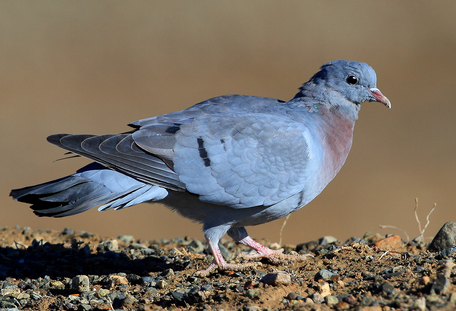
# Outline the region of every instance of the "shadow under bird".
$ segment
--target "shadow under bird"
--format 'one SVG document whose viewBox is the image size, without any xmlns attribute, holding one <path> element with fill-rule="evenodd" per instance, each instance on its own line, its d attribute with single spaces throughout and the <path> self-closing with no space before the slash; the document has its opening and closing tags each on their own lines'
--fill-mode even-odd
<svg viewBox="0 0 456 311">
<path fill-rule="evenodd" d="M 316 197 L 336 175 L 344 164 L 352 144 L 354 126 L 362 101 L 377 101 L 391 109 L 390 101 L 376 88 L 376 73 L 368 64 L 352 61 L 339 60 L 327 63 L 307 82 L 303 84 L 293 99 L 287 101 L 255 96 L 229 95 L 209 99 L 184 110 L 141 120 L 128 124 L 134 129 L 127 133 L 102 135 L 82 135 L 58 134 L 49 136 L 48 141 L 75 154 L 95 161 L 71 175 L 50 182 L 11 191 L 10 195 L 18 201 L 29 203 L 37 216 L 62 217 L 77 214 L 98 206 L 100 211 L 124 208 L 145 202 L 158 202 L 192 220 L 202 223 L 205 237 L 214 257 L 213 263 L 198 274 L 206 275 L 213 270 L 245 270 L 256 263 L 230 264 L 225 261 L 218 246 L 219 241 L 226 233 L 236 241 L 254 249 L 259 257 L 267 258 L 272 263 L 303 259 L 298 256 L 286 255 L 255 242 L 248 234 L 244 226 L 257 225 L 281 218 L 303 207 Z"/>
</svg>

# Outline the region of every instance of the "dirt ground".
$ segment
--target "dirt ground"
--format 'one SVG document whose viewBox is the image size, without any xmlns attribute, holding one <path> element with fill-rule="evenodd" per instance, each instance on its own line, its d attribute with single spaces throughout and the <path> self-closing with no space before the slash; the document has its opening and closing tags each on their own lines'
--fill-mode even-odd
<svg viewBox="0 0 456 311">
<path fill-rule="evenodd" d="M 368 233 L 360 238 L 352 238 L 342 243 L 330 237 L 295 245 L 284 245 L 284 252 L 290 254 L 314 254 L 313 258 L 300 262 L 291 262 L 281 265 L 274 265 L 262 260 L 254 269 L 242 272 L 214 272 L 206 277 L 197 277 L 195 272 L 209 265 L 212 259 L 204 242 L 188 238 L 154 241 L 135 240 L 132 236 L 104 237 L 92 233 L 67 229 L 57 231 L 15 227 L 11 228 L 0 228 L 0 308 L 26 310 L 222 310 L 447 310 L 456 309 L 455 275 L 453 271 L 453 258 L 428 252 L 424 244 L 415 242 L 406 243 L 397 236 L 382 237 Z M 227 239 L 222 241 L 222 252 L 230 262 L 242 262 L 245 258 L 239 255 L 248 249 Z M 259 241 L 275 249 L 278 245 L 270 245 L 267 241 Z"/>
</svg>

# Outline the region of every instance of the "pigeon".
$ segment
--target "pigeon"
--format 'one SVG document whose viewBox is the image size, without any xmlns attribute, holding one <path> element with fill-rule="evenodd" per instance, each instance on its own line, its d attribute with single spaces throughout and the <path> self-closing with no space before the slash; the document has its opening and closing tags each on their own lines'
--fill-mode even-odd
<svg viewBox="0 0 456 311">
<path fill-rule="evenodd" d="M 49 136 L 47 140 L 75 155 L 85 157 L 93 161 L 73 174 L 50 182 L 11 191 L 10 195 L 17 201 L 29 203 L 37 216 L 63 217 L 81 213 L 97 206 L 100 211 L 121 209 L 145 202 L 158 202 L 187 218 L 202 224 L 205 238 L 214 258 L 212 264 L 199 274 L 205 275 L 214 270 L 242 271 L 251 267 L 256 263 L 227 263 L 221 253 L 218 243 L 225 234 L 254 250 L 256 255 L 267 259 L 272 263 L 280 263 L 293 257 L 261 245 L 249 236 L 244 227 L 261 224 L 281 218 L 305 206 L 317 196 L 337 174 L 345 162 L 352 144 L 354 126 L 362 102 L 370 101 L 379 102 L 391 109 L 391 103 L 376 86 L 376 73 L 368 64 L 354 61 L 339 60 L 325 63 L 318 72 L 299 88 L 299 92 L 289 101 L 245 95 L 229 95 L 212 98 L 183 110 L 130 123 L 131 131 L 119 134 L 97 135 L 58 134 Z"/>
</svg>

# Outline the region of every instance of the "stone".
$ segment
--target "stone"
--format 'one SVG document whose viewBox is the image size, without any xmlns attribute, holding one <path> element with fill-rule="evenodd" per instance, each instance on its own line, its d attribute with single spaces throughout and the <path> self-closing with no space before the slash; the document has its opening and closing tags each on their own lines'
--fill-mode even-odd
<svg viewBox="0 0 456 311">
<path fill-rule="evenodd" d="M 424 276 L 419 279 L 419 284 L 423 285 L 427 285 L 430 281 L 430 277 L 428 276 Z"/>
<path fill-rule="evenodd" d="M 114 240 L 108 240 L 100 242 L 98 246 L 97 247 L 97 251 L 101 252 L 112 251 L 117 251 L 118 249 L 118 243 L 116 239 L 112 239 Z"/>
<path fill-rule="evenodd" d="M 65 289 L 65 285 L 60 281 L 52 281 L 49 283 L 49 287 L 52 289 L 64 290 Z"/>
<path fill-rule="evenodd" d="M 426 301 L 425 297 L 418 297 L 414 302 L 413 306 L 419 310 L 420 311 L 426 311 Z"/>
<path fill-rule="evenodd" d="M 279 243 L 273 242 L 275 243 L 271 243 L 269 246 L 269 248 L 273 250 L 277 250 L 281 249 L 281 245 Z"/>
<path fill-rule="evenodd" d="M 146 285 L 147 286 L 152 286 L 152 287 L 156 286 L 156 282 L 157 283 L 155 278 L 151 276 L 146 276 L 142 277 L 142 283 Z"/>
<path fill-rule="evenodd" d="M 10 283 L 6 282 L 4 282 L 2 286 L 2 289 L 14 289 L 19 287 L 15 284 Z"/>
<path fill-rule="evenodd" d="M 333 306 L 339 303 L 339 301 L 337 297 L 335 296 L 329 295 L 325 297 L 325 303 L 329 306 Z"/>
<path fill-rule="evenodd" d="M 94 236 L 94 234 L 93 233 L 82 230 L 79 230 L 78 233 L 83 238 L 90 238 Z"/>
<path fill-rule="evenodd" d="M 2 296 L 9 296 L 16 295 L 20 293 L 20 289 L 15 285 L 14 287 L 10 287 L 2 288 L 0 292 Z"/>
<path fill-rule="evenodd" d="M 397 266 L 389 268 L 388 268 L 384 270 L 379 273 L 382 277 L 386 279 L 389 278 L 396 276 L 401 276 L 404 271 L 404 270 L 403 266 Z"/>
<path fill-rule="evenodd" d="M 322 297 L 324 298 L 332 294 L 330 288 L 329 283 L 325 282 L 320 282 L 318 285 L 318 290 Z"/>
<path fill-rule="evenodd" d="M 289 294 L 288 292 L 287 299 L 290 300 L 296 300 L 298 296 L 296 293 L 292 292 L 290 292 Z"/>
<path fill-rule="evenodd" d="M 159 280 L 157 284 L 157 286 L 159 289 L 163 289 L 167 287 L 168 285 L 166 281 L 164 280 Z"/>
<path fill-rule="evenodd" d="M 194 239 L 187 245 L 193 249 L 193 252 L 197 253 L 201 253 L 203 252 L 205 248 L 203 244 L 200 240 L 196 239 Z"/>
<path fill-rule="evenodd" d="M 444 276 L 444 275 L 439 273 L 437 276 L 436 280 L 433 283 L 431 289 L 431 294 L 445 294 L 447 291 L 449 287 L 450 283 L 449 279 Z"/>
<path fill-rule="evenodd" d="M 364 306 L 370 306 L 374 304 L 375 303 L 375 299 L 371 298 L 373 297 L 364 296 L 361 300 L 361 305 Z"/>
<path fill-rule="evenodd" d="M 92 309 L 93 308 L 89 305 L 91 304 L 80 304 L 80 308 L 79 306 L 78 310 L 88 311 Z"/>
<path fill-rule="evenodd" d="M 403 243 L 402 242 L 401 238 L 397 235 L 393 235 L 388 237 L 387 237 L 376 242 L 373 245 L 381 249 L 387 250 L 391 250 L 396 249 L 401 247 Z"/>
<path fill-rule="evenodd" d="M 350 309 L 351 307 L 349 303 L 343 301 L 339 302 L 336 306 L 336 309 L 339 310 L 343 310 Z"/>
<path fill-rule="evenodd" d="M 175 274 L 173 270 L 173 269 L 170 268 L 166 270 L 162 273 L 162 276 L 166 278 L 167 279 L 174 278 Z"/>
<path fill-rule="evenodd" d="M 438 252 L 447 249 L 451 248 L 456 245 L 456 223 L 452 222 L 446 222 L 442 227 L 435 236 L 431 243 L 428 245 L 428 250 L 432 252 Z"/>
<path fill-rule="evenodd" d="M 319 245 L 324 246 L 328 244 L 339 242 L 340 241 L 336 238 L 332 236 L 325 236 L 317 240 Z"/>
<path fill-rule="evenodd" d="M 74 233 L 74 230 L 70 228 L 66 227 L 65 227 L 61 233 L 63 235 L 69 235 Z"/>
<path fill-rule="evenodd" d="M 84 275 L 76 275 L 72 280 L 71 286 L 73 290 L 75 290 L 81 293 L 84 292 L 88 292 L 90 289 L 90 285 L 88 276 Z"/>
<path fill-rule="evenodd" d="M 134 284 L 142 284 L 143 282 L 143 278 L 142 280 L 141 276 L 134 274 L 127 274 L 126 277 L 129 283 Z"/>
<path fill-rule="evenodd" d="M 126 294 L 125 299 L 123 301 L 123 305 L 126 306 L 130 307 L 134 304 L 138 302 L 138 298 L 137 300 L 133 295 L 129 294 Z"/>
<path fill-rule="evenodd" d="M 262 293 L 262 290 L 260 289 L 248 289 L 246 292 L 246 296 L 252 300 L 259 299 Z"/>
<path fill-rule="evenodd" d="M 392 295 L 394 291 L 394 286 L 388 282 L 385 282 L 381 284 L 380 289 L 381 292 L 386 295 Z"/>
<path fill-rule="evenodd" d="M 110 275 L 109 278 L 112 282 L 113 286 L 118 286 L 127 285 L 129 284 L 128 280 L 125 276 L 115 275 Z"/>
<path fill-rule="evenodd" d="M 1 301 L 0 302 L 0 308 L 4 309 L 13 310 L 18 310 L 16 305 L 13 303 L 3 300 Z"/>
<path fill-rule="evenodd" d="M 223 244 L 219 244 L 219 247 L 220 251 L 225 259 L 227 260 L 231 260 L 233 257 L 231 253 Z"/>
<path fill-rule="evenodd" d="M 283 272 L 280 272 L 276 273 L 269 273 L 264 276 L 260 281 L 261 282 L 270 285 L 275 285 L 273 286 L 282 285 L 287 285 L 291 284 L 291 276 L 287 273 Z"/>
<path fill-rule="evenodd" d="M 314 279 L 317 281 L 321 279 L 326 280 L 330 280 L 333 275 L 335 275 L 335 273 L 333 273 L 326 269 L 322 269 L 315 275 Z"/>
<path fill-rule="evenodd" d="M 101 298 L 107 296 L 109 293 L 110 295 L 110 290 L 101 288 L 101 290 L 100 288 L 97 292 L 98 297 Z"/>
<path fill-rule="evenodd" d="M 126 244 L 128 244 L 134 240 L 134 237 L 131 235 L 121 235 L 117 237 L 119 238 L 118 239 L 122 242 Z"/>
<path fill-rule="evenodd" d="M 315 292 L 312 296 L 312 299 L 314 303 L 318 303 L 319 304 L 323 302 L 324 301 L 324 297 L 322 297 L 322 296 L 319 292 Z"/>
<path fill-rule="evenodd" d="M 174 300 L 175 301 L 181 303 L 183 302 L 185 297 L 185 293 L 180 290 L 175 290 L 177 291 L 172 291 L 170 292 Z"/>
<path fill-rule="evenodd" d="M 368 271 L 363 271 L 362 274 L 363 280 L 375 280 L 376 276 L 376 275 Z"/>
<path fill-rule="evenodd" d="M 26 300 L 30 299 L 30 295 L 27 293 L 22 292 L 20 293 L 16 296 L 14 297 L 19 300 L 26 299 Z"/>
<path fill-rule="evenodd" d="M 141 250 L 148 249 L 148 247 L 144 244 L 140 243 L 136 243 L 134 242 L 130 244 L 129 248 L 132 249 L 137 250 Z"/>
</svg>

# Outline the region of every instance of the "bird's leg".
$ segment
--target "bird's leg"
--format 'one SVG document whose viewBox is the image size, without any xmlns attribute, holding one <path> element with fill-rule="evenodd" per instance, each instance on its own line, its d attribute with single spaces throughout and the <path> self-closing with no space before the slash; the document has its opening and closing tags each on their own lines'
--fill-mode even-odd
<svg viewBox="0 0 456 311">
<path fill-rule="evenodd" d="M 291 261 L 302 261 L 306 260 L 310 257 L 314 256 L 310 254 L 299 255 L 283 254 L 283 249 L 273 250 L 253 240 L 251 237 L 248 236 L 239 241 L 239 242 L 249 247 L 258 253 L 253 255 L 248 254 L 243 257 L 250 258 L 264 258 L 274 264 L 278 264 L 285 263 Z"/>
<path fill-rule="evenodd" d="M 250 237 L 245 229 L 246 228 L 231 228 L 228 232 L 229 235 L 238 242 L 243 244 L 249 247 L 257 252 L 257 254 L 251 255 L 242 255 L 246 258 L 264 258 L 270 261 L 271 263 L 276 264 L 284 263 L 290 261 L 304 261 L 310 257 L 314 257 L 310 254 L 300 255 L 295 255 L 283 254 L 283 249 L 277 250 L 273 250 L 257 242 Z"/>
<path fill-rule="evenodd" d="M 256 266 L 261 265 L 261 263 L 251 263 L 233 264 L 227 263 L 222 254 L 218 245 L 218 243 L 221 237 L 213 236 L 211 230 L 205 230 L 205 236 L 210 248 L 214 258 L 213 262 L 209 266 L 209 267 L 203 270 L 198 271 L 194 274 L 197 276 L 204 277 L 208 276 L 210 272 L 216 269 L 219 271 L 243 271 L 248 270 Z M 225 230 L 223 234 L 226 232 Z"/>
<path fill-rule="evenodd" d="M 259 243 L 254 240 L 249 236 L 248 236 L 238 241 L 241 243 L 256 251 L 258 253 L 256 254 L 248 254 L 242 255 L 246 258 L 266 258 L 270 261 L 275 264 L 279 264 L 281 261 L 276 257 L 283 255 L 283 249 L 275 250 L 273 250 Z"/>
</svg>

